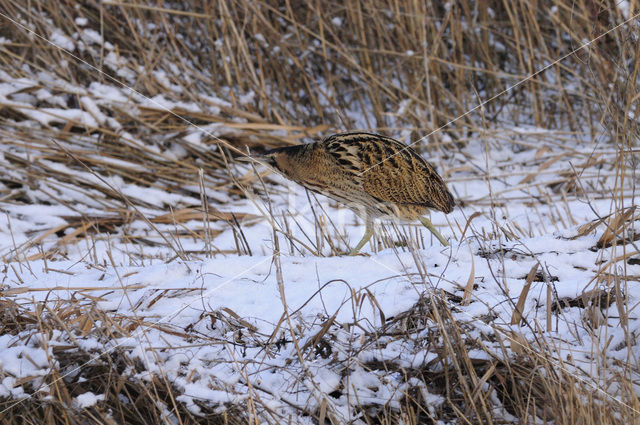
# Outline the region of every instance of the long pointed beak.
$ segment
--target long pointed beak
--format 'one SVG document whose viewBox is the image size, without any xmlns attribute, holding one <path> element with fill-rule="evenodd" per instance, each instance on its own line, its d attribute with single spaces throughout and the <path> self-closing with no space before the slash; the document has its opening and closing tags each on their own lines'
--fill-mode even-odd
<svg viewBox="0 0 640 425">
<path fill-rule="evenodd" d="M 242 162 L 253 162 L 261 164 L 274 171 L 276 171 L 274 167 L 273 160 L 265 155 L 246 155 L 244 156 L 236 157 L 235 160 Z"/>
<path fill-rule="evenodd" d="M 268 161 L 266 156 L 262 155 L 243 155 L 245 156 L 240 156 L 235 158 L 236 161 L 245 162 L 257 162 L 263 164 L 267 165 L 266 164 Z"/>
</svg>

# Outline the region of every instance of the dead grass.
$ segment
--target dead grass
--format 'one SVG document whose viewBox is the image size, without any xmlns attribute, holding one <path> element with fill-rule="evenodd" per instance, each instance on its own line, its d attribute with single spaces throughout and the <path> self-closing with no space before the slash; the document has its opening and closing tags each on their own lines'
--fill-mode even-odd
<svg viewBox="0 0 640 425">
<path fill-rule="evenodd" d="M 201 423 L 221 425 L 245 424 L 244 414 L 234 406 L 220 413 L 203 404 L 201 414 L 195 416 L 181 403 L 177 403 L 175 399 L 179 394 L 165 378 L 153 376 L 149 381 L 138 376 L 147 369 L 140 361 L 132 360 L 122 348 L 110 349 L 105 356 L 104 350 L 87 351 L 73 345 L 52 347 L 50 362 L 53 367 L 51 373 L 40 382 L 41 377 L 35 376 L 24 379 L 21 386 L 34 395 L 27 398 L 4 398 L 0 404 L 0 422 L 15 424 L 30 424 L 79 423 L 100 424 L 125 423 L 130 424 L 165 423 L 172 417 L 185 424 Z M 3 297 L 2 303 L 3 316 L 1 334 L 22 335 L 32 330 L 32 338 L 41 337 L 43 341 L 49 340 L 54 332 L 68 333 L 77 337 L 91 335 L 105 341 L 128 334 L 135 328 L 118 326 L 110 316 L 94 307 L 71 302 L 67 305 L 58 305 L 54 310 L 42 305 L 36 305 L 31 311 Z M 104 400 L 88 409 L 73 404 L 73 398 L 88 392 L 104 395 Z M 42 384 L 51 388 L 50 394 L 41 393 Z M 107 322 L 102 326 L 95 326 L 102 321 Z M 39 383 L 34 386 L 30 385 L 33 380 Z M 80 335 L 74 333 L 80 330 Z"/>
<path fill-rule="evenodd" d="M 565 305 L 580 307 L 598 345 L 605 307 L 615 304 L 623 324 L 628 316 L 625 285 L 636 280 L 625 268 L 638 258 L 637 208 L 624 208 L 624 199 L 637 204 L 640 46 L 637 20 L 605 35 L 587 47 L 576 50 L 626 19 L 612 1 L 481 2 L 359 1 L 234 1 L 163 3 L 98 1 L 20 2 L 0 0 L 0 13 L 17 21 L 17 25 L 0 16 L 0 69 L 3 81 L 29 79 L 24 88 L 0 99 L 0 141 L 1 145 L 0 211 L 9 215 L 9 206 L 42 205 L 64 206 L 75 213 L 60 216 L 61 225 L 33 229 L 30 240 L 3 254 L 3 267 L 29 268 L 29 261 L 64 259 L 72 247 L 94 246 L 96 240 L 116 237 L 139 246 L 162 248 L 162 259 L 192 259 L 223 252 L 215 247 L 216 236 L 231 226 L 237 248 L 224 254 L 250 255 L 254 250 L 243 234 L 256 217 L 220 211 L 226 203 L 246 198 L 248 189 L 262 196 L 280 190 L 251 172 L 239 173 L 231 159 L 249 149 L 260 150 L 357 127 L 415 141 L 450 181 L 481 180 L 500 182 L 507 176 L 522 174 L 520 184 L 495 190 L 486 198 L 459 201 L 495 217 L 513 201 L 526 202 L 535 216 L 548 215 L 550 229 L 514 221 L 475 235 L 488 259 L 520 254 L 489 244 L 493 240 L 516 240 L 582 224 L 572 216 L 567 199 L 611 199 L 612 214 L 578 228 L 575 238 L 601 231 L 593 251 L 619 247 L 615 258 L 602 262 L 581 299 L 561 300 L 547 292 L 548 323 L 524 323 L 519 307 L 529 297 L 526 290 L 514 296 L 512 326 L 493 326 L 490 335 L 457 318 L 457 306 L 468 304 L 474 279 L 459 284 L 468 289 L 463 298 L 429 289 L 412 309 L 383 323 L 361 346 L 370 348 L 391 340 L 428 345 L 437 358 L 412 369 L 389 361 L 363 362 L 360 368 L 383 371 L 398 380 L 403 403 L 383 405 L 356 402 L 366 424 L 485 423 L 638 424 L 640 407 L 635 387 L 638 365 L 630 360 L 616 377 L 617 400 L 606 395 L 608 389 L 559 355 L 556 343 L 543 334 Z M 19 398 L 2 398 L 0 422 L 25 424 L 116 423 L 144 424 L 165 422 L 226 424 L 293 423 L 260 401 L 261 388 L 248 387 L 249 399 L 221 410 L 202 402 L 198 416 L 176 399 L 181 393 L 160 373 L 141 380 L 145 367 L 119 348 L 102 357 L 77 345 L 53 348 L 49 360 L 52 372 L 42 379 L 53 391 L 16 403 Z M 71 340 L 91 335 L 105 342 L 147 325 L 134 317 L 121 318 L 95 307 L 89 281 L 78 299 L 54 307 L 16 304 L 11 298 L 20 287 L 2 291 L 0 333 L 46 341 L 53 332 L 67 333 Z M 233 311 L 219 311 L 205 318 L 242 331 L 248 340 L 272 350 L 277 344 L 297 343 L 295 363 L 303 370 L 308 358 L 325 358 L 340 349 L 334 336 L 347 331 L 331 317 L 304 344 L 293 331 L 282 340 L 260 334 Z M 339 254 L 345 238 L 312 201 L 316 233 L 300 241 L 291 237 L 296 215 L 268 210 L 276 233 L 284 235 L 282 251 Z M 492 169 L 475 167 L 465 146 L 480 138 L 488 149 L 510 146 L 515 154 Z M 343 387 L 325 395 L 317 412 L 291 402 L 289 408 L 319 424 L 340 424 L 332 399 L 351 390 Z M 415 252 L 424 237 L 387 225 L 375 246 Z M 105 400 L 86 410 L 72 405 L 72 397 L 89 391 L 105 395 Z M 73 57 L 25 30 L 25 26 L 49 40 L 74 39 Z M 517 326 L 532 326 L 540 337 L 533 342 L 522 337 Z M 527 283 L 553 278 L 537 267 L 526 278 Z M 633 324 L 625 323 L 629 353 L 636 347 Z M 582 139 L 599 143 L 597 153 L 577 149 Z M 450 225 L 463 238 L 473 218 Z M 166 200 L 147 196 L 149 188 L 176 197 Z M 186 240 L 197 240 L 206 250 L 184 249 Z M 535 159 L 523 161 L 515 153 L 535 150 Z M 574 51 L 563 61 L 536 75 L 541 68 Z M 60 110 L 84 111 L 83 117 L 60 115 Z M 148 224 L 146 231 L 129 227 L 137 220 Z M 630 1 L 629 15 L 638 14 L 638 2 Z M 119 89 L 118 96 L 100 91 L 106 86 Z M 594 361 L 606 364 L 606 355 L 597 351 Z M 516 131 L 518 125 L 532 126 L 529 134 Z M 481 101 L 502 94 L 469 114 Z M 137 190 L 118 190 L 119 181 Z M 97 35 L 113 47 L 90 40 Z M 603 181 L 615 179 L 613 192 Z M 427 270 L 416 255 L 417 269 Z"/>
</svg>

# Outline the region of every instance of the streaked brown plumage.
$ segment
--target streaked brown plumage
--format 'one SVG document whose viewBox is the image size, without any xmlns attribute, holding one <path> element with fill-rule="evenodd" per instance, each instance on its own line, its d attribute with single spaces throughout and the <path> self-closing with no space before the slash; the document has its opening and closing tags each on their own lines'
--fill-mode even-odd
<svg viewBox="0 0 640 425">
<path fill-rule="evenodd" d="M 322 194 L 345 204 L 364 219 L 367 227 L 364 237 L 350 254 L 355 255 L 369 239 L 372 233 L 372 222 L 374 218 L 389 216 L 410 221 L 419 220 L 446 246 L 446 241 L 423 215 L 430 209 L 450 213 L 454 206 L 454 201 L 444 182 L 432 166 L 411 148 L 393 139 L 379 135 L 360 132 L 354 132 L 333 135 L 320 142 L 273 149 L 264 154 L 240 159 L 257 161 L 312 191 Z"/>
</svg>

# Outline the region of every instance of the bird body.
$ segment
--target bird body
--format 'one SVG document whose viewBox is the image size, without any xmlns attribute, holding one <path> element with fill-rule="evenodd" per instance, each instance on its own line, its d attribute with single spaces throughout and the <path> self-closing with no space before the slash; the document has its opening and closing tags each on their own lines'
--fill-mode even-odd
<svg viewBox="0 0 640 425">
<path fill-rule="evenodd" d="M 430 209 L 450 213 L 453 209 L 454 201 L 444 182 L 432 166 L 410 147 L 390 138 L 381 135 L 359 132 L 353 132 L 333 135 L 319 142 L 273 149 L 262 155 L 250 157 L 310 190 L 332 198 L 352 209 L 365 220 L 367 227 L 364 238 L 351 253 L 356 254 L 372 235 L 372 220 L 379 217 L 390 217 L 410 221 L 420 220 L 446 246 L 446 241 L 423 215 Z"/>
</svg>

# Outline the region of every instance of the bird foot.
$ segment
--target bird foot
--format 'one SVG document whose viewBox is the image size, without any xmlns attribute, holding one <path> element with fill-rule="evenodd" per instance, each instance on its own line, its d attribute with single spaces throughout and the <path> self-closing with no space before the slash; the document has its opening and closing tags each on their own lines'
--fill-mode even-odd
<svg viewBox="0 0 640 425">
<path fill-rule="evenodd" d="M 366 253 L 362 253 L 358 250 L 352 249 L 348 254 L 348 256 L 368 256 L 370 255 Z"/>
</svg>

